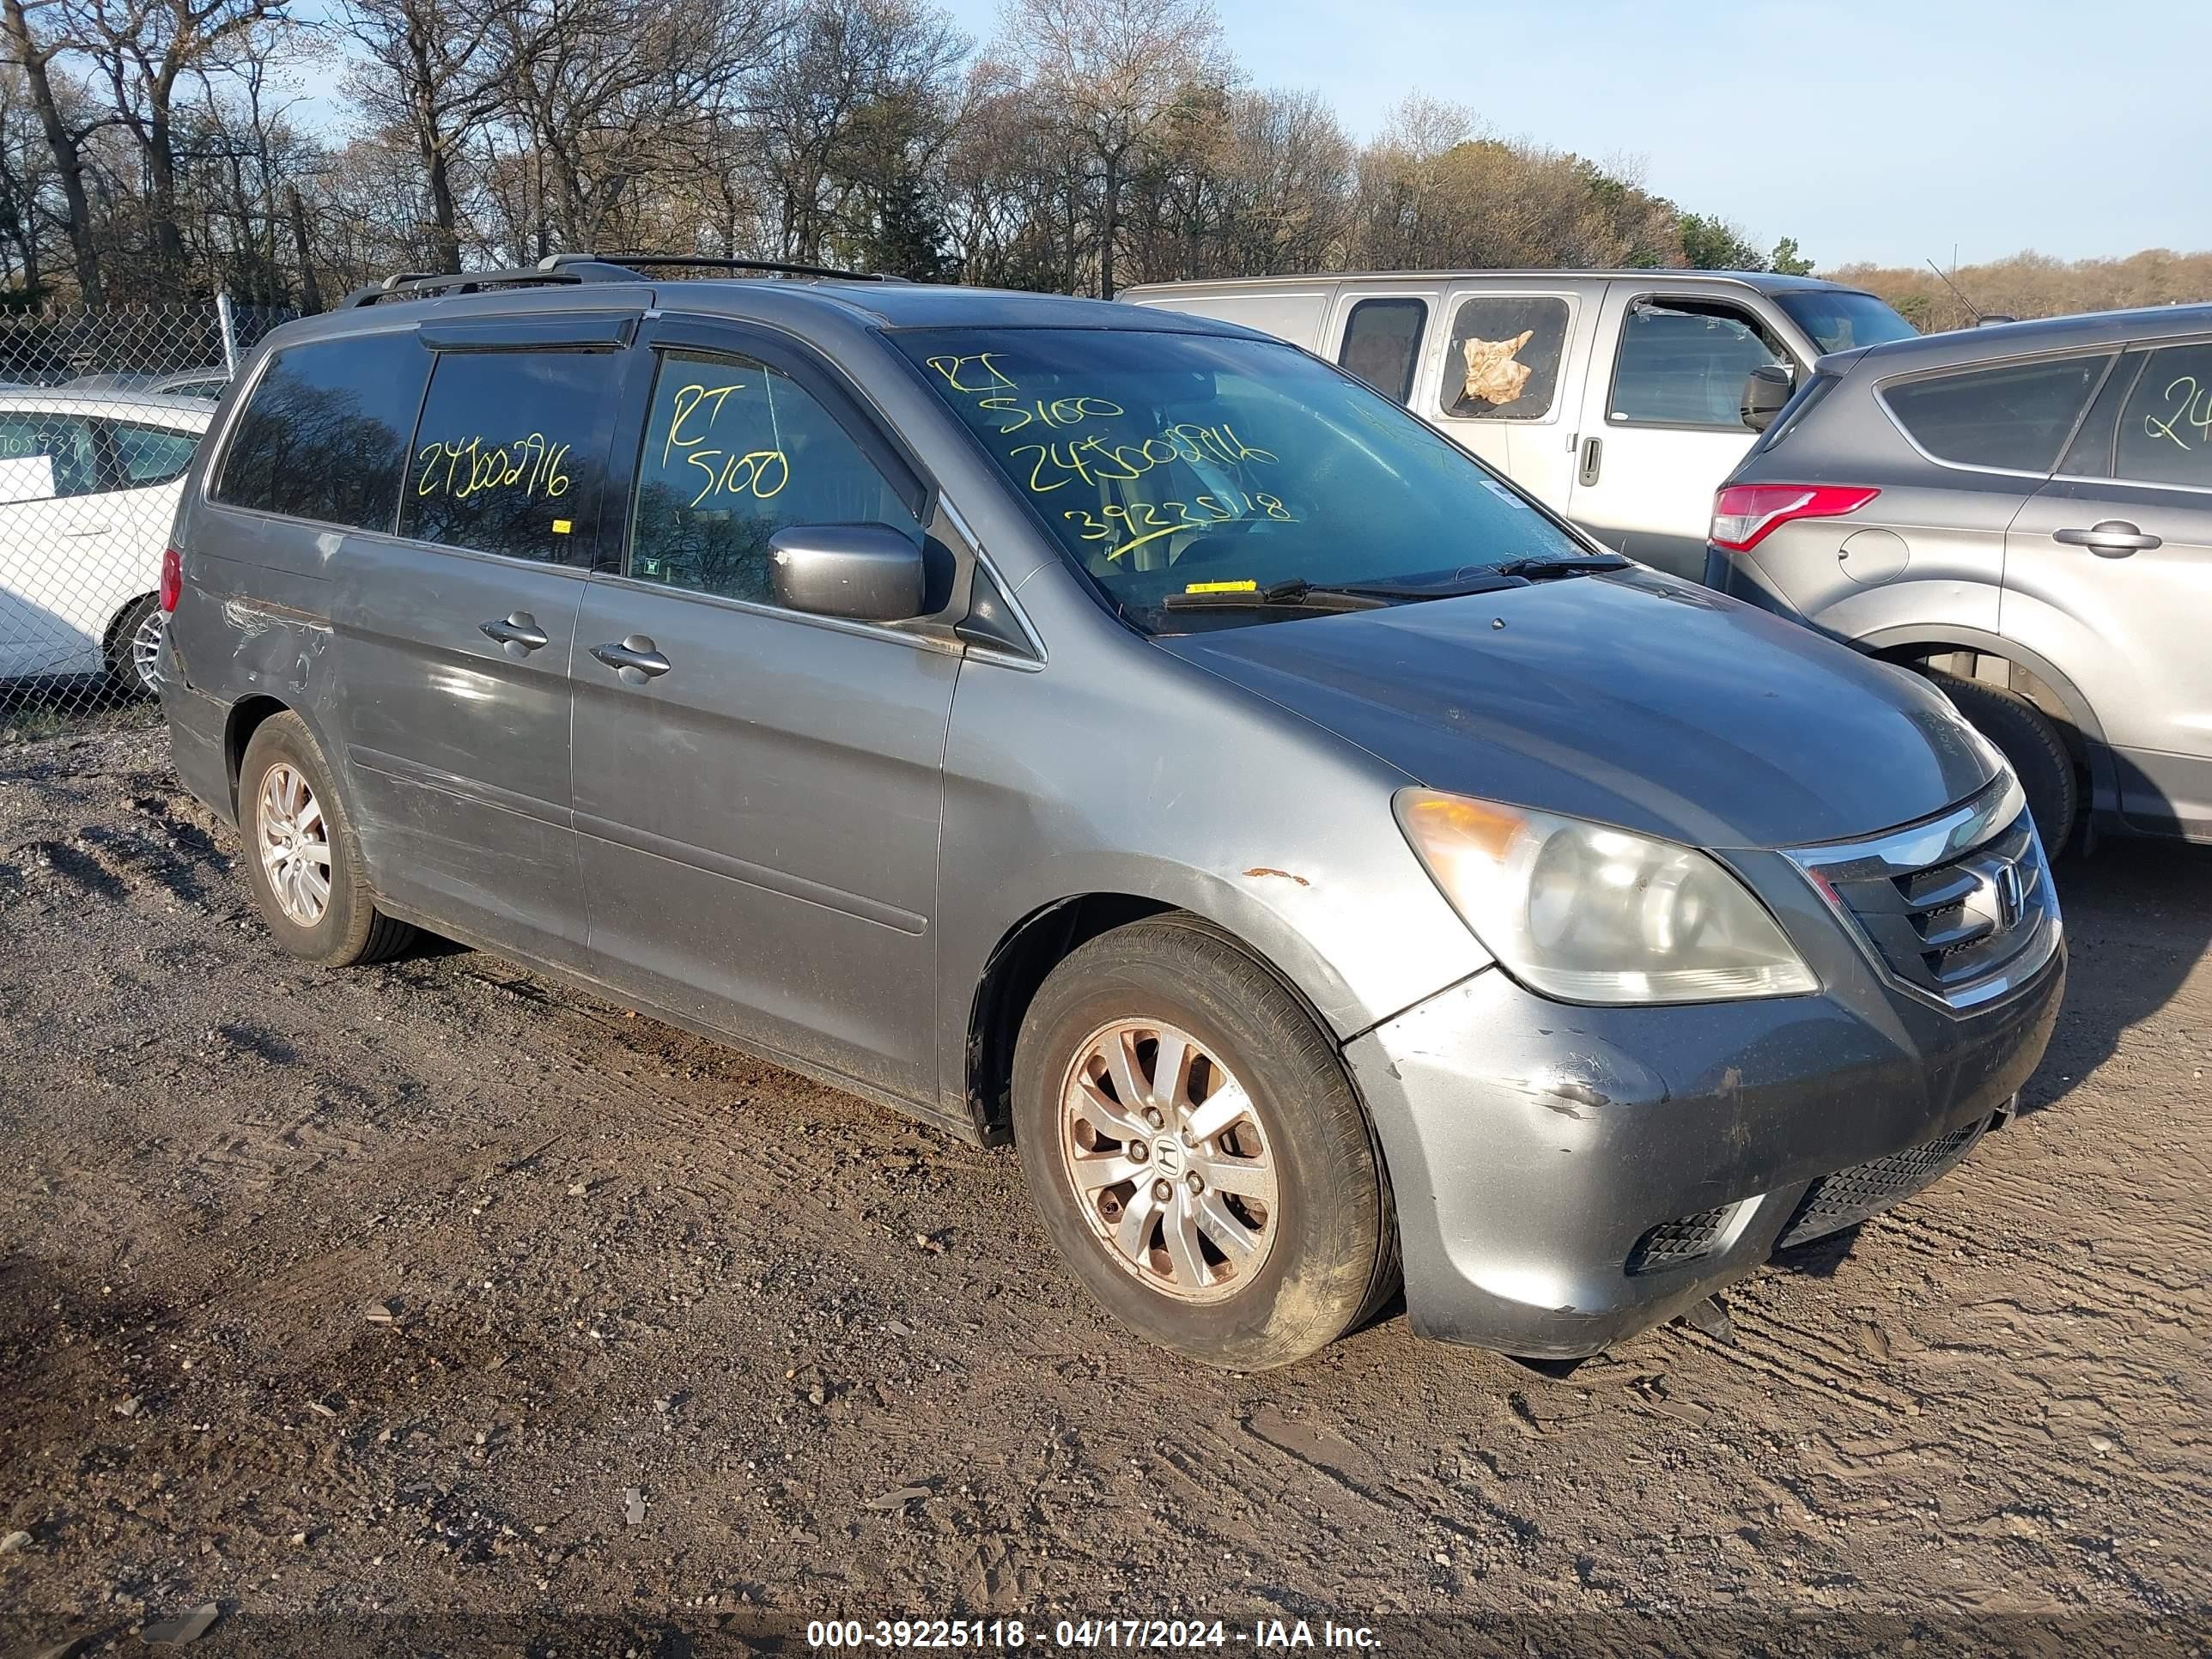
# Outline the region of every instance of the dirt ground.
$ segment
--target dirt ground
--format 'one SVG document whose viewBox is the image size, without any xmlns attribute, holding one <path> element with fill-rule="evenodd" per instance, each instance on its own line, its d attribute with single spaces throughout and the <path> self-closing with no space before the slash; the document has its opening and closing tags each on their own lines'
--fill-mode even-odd
<svg viewBox="0 0 2212 1659">
<path fill-rule="evenodd" d="M 1037 1642 L 1052 1619 L 1179 1613 L 1231 1621 L 1231 1647 L 1261 1619 L 1366 1623 L 1397 1647 L 1417 1628 L 1490 1632 L 1507 1650 L 1599 1650 L 1626 1631 L 1710 1650 L 1778 1627 L 2008 1643 L 2014 1614 L 2066 1646 L 2203 1652 L 2211 1600 L 2212 851 L 2114 842 L 2064 874 L 2074 975 L 2063 1024 L 2020 1120 L 1920 1201 L 1776 1266 L 1730 1294 L 1735 1344 L 1670 1327 L 1553 1383 L 1498 1357 L 1416 1342 L 1395 1318 L 1285 1373 L 1231 1378 L 1194 1369 L 1125 1338 L 1054 1264 L 1008 1152 L 980 1153 L 825 1088 L 456 949 L 335 975 L 276 955 L 234 871 L 235 839 L 179 791 L 157 727 L 0 745 L 0 1651 L 137 1647 L 142 1625 L 213 1603 L 212 1653 L 263 1629 L 329 1654 L 417 1620 L 415 1651 L 487 1650 L 507 1614 L 519 1651 L 681 1651 L 702 1632 L 778 1631 L 799 1651 L 807 1619 L 1022 1615 Z"/>
</svg>

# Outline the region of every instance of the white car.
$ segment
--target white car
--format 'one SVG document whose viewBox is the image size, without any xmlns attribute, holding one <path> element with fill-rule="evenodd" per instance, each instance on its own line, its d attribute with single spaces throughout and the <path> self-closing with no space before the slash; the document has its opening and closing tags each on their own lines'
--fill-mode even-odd
<svg viewBox="0 0 2212 1659">
<path fill-rule="evenodd" d="M 204 399 L 122 392 L 0 388 L 0 681 L 104 674 L 119 690 L 151 690 L 163 619 L 157 599 L 161 566 L 185 472 L 215 410 Z"/>
</svg>

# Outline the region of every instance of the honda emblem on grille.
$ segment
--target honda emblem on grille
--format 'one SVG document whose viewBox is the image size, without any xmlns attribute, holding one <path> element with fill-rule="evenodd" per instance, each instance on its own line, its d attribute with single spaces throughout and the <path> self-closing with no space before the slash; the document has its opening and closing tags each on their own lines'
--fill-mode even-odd
<svg viewBox="0 0 2212 1659">
<path fill-rule="evenodd" d="M 2015 862 L 2006 861 L 1993 872 L 1991 880 L 2001 930 L 2009 930 L 2020 922 L 2025 911 L 2025 892 L 2019 868 Z"/>
</svg>

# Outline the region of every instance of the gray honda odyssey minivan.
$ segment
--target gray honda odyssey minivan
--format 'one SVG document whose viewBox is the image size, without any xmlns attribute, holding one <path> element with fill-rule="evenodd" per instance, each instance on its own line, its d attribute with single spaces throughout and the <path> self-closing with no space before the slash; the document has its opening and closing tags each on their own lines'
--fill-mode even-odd
<svg viewBox="0 0 2212 1659">
<path fill-rule="evenodd" d="M 1928 685 L 1801 628 L 1601 551 L 1390 401 L 1297 349 L 1225 323 L 1066 299 L 781 273 L 665 282 L 650 262 L 560 256 L 524 272 L 395 281 L 272 334 L 241 373 L 190 477 L 164 578 L 163 696 L 183 781 L 240 830 L 258 908 L 281 946 L 333 967 L 389 956 L 420 926 L 821 1077 L 984 1144 L 1012 1142 L 1052 1241 L 1104 1305 L 1139 1333 L 1209 1364 L 1255 1369 L 1310 1354 L 1403 1291 L 1416 1331 L 1534 1357 L 1579 1357 L 1700 1302 L 1782 1248 L 1850 1224 L 1932 1182 L 2002 1119 L 2045 1046 L 2064 977 L 2060 916 L 2014 775 Z"/>
</svg>

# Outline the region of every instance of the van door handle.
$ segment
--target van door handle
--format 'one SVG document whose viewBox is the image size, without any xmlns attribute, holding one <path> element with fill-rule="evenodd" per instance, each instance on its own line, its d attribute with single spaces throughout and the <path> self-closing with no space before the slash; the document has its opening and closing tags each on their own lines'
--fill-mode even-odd
<svg viewBox="0 0 2212 1659">
<path fill-rule="evenodd" d="M 2075 527 L 2062 528 L 2052 532 L 2052 539 L 2059 543 L 2087 548 L 2101 557 L 2124 557 L 2136 551 L 2156 549 L 2162 544 L 2160 537 L 2142 532 L 2135 523 L 2119 520 L 2106 520 L 2086 529 Z"/>
<path fill-rule="evenodd" d="M 652 638 L 636 633 L 625 637 L 619 644 L 601 644 L 592 648 L 591 655 L 616 672 L 623 683 L 642 686 L 647 680 L 669 672 L 673 664 L 658 651 Z"/>
<path fill-rule="evenodd" d="M 1598 483 L 1601 466 L 1602 442 L 1598 437 L 1591 437 L 1585 440 L 1582 447 L 1577 483 L 1586 487 Z"/>
<path fill-rule="evenodd" d="M 537 624 L 533 616 L 526 611 L 517 610 L 503 620 L 489 621 L 480 624 L 480 631 L 496 643 L 513 648 L 511 654 L 525 655 L 548 644 L 549 637 Z"/>
</svg>

